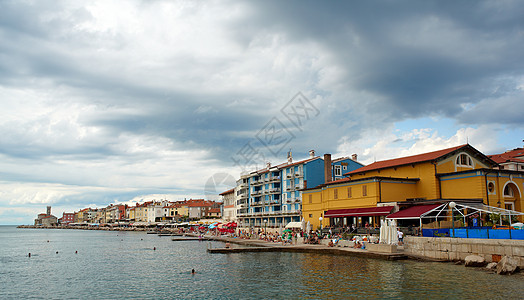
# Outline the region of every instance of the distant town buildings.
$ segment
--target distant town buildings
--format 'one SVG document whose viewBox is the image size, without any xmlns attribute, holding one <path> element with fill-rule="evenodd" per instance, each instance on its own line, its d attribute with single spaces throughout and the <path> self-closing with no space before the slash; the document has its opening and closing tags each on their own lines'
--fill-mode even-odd
<svg viewBox="0 0 524 300">
<path fill-rule="evenodd" d="M 47 206 L 47 208 L 46 213 L 42 213 L 38 215 L 34 222 L 34 225 L 39 226 L 54 226 L 58 224 L 58 218 L 51 214 L 51 206 Z"/>
</svg>

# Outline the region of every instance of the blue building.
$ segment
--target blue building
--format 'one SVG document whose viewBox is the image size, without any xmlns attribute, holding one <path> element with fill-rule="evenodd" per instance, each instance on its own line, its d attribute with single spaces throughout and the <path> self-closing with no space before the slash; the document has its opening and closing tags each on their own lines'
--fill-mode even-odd
<svg viewBox="0 0 524 300">
<path fill-rule="evenodd" d="M 291 154 L 289 152 L 287 162 L 274 166 L 268 163 L 265 168 L 244 175 L 237 181 L 236 196 L 237 219 L 242 227 L 278 228 L 292 222 L 300 222 L 302 217 L 302 189 L 315 187 L 326 182 L 343 178 L 342 174 L 355 170 L 364 166 L 356 161 L 356 154 L 352 158 L 344 157 L 332 160 L 330 154 L 326 154 L 323 158 L 315 155 L 312 149 L 309 158 L 298 162 L 293 162 Z"/>
</svg>

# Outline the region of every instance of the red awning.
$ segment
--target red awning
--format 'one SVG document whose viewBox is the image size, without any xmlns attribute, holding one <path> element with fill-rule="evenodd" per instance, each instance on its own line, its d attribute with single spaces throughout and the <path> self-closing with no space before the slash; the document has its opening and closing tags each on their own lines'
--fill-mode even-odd
<svg viewBox="0 0 524 300">
<path fill-rule="evenodd" d="M 383 206 L 381 207 L 358 208 L 352 209 L 343 209 L 329 210 L 323 215 L 326 217 L 331 217 L 329 218 L 335 217 L 364 216 L 384 216 L 389 214 L 393 208 L 393 206 Z"/>
<path fill-rule="evenodd" d="M 420 218 L 421 215 L 430 211 L 442 205 L 443 204 L 433 204 L 429 205 L 420 205 L 407 208 L 408 209 L 401 210 L 386 217 L 389 219 L 416 219 Z"/>
</svg>

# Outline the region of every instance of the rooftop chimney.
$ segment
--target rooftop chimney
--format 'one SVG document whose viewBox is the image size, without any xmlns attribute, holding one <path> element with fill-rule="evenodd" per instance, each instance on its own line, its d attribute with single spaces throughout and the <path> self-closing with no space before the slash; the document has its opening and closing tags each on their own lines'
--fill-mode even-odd
<svg viewBox="0 0 524 300">
<path fill-rule="evenodd" d="M 266 165 L 267 169 L 269 170 L 271 167 L 271 162 L 267 162 Z"/>
<path fill-rule="evenodd" d="M 51 206 L 47 206 L 47 215 L 51 215 Z"/>
<path fill-rule="evenodd" d="M 314 158 L 315 156 L 315 150 L 310 150 L 309 153 L 310 158 Z"/>
<path fill-rule="evenodd" d="M 292 155 L 291 150 L 290 150 L 287 155 L 287 160 L 288 164 L 291 164 L 292 162 Z"/>
<path fill-rule="evenodd" d="M 324 154 L 324 167 L 325 183 L 331 182 L 332 180 L 332 169 L 331 162 L 332 164 L 331 158 L 331 154 Z"/>
<path fill-rule="evenodd" d="M 352 158 L 353 161 L 357 161 L 357 154 L 352 154 L 351 158 Z"/>
</svg>

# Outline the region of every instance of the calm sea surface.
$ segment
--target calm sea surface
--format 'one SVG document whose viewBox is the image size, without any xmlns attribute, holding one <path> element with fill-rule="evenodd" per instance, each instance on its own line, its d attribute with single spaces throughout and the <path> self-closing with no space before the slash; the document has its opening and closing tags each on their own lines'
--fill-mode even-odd
<svg viewBox="0 0 524 300">
<path fill-rule="evenodd" d="M 248 299 L 329 299 L 370 298 L 414 299 L 437 298 L 472 299 L 524 299 L 524 275 L 501 276 L 446 263 L 434 263 L 410 261 L 386 261 L 353 257 L 292 253 L 207 254 L 206 248 L 210 243 L 195 241 L 173 242 L 171 238 L 137 232 L 27 229 L 18 229 L 12 226 L 0 226 L 0 299 Z M 218 242 L 211 242 L 211 247 L 223 246 Z M 198 272 L 194 275 L 190 275 L 193 268 Z"/>
</svg>

